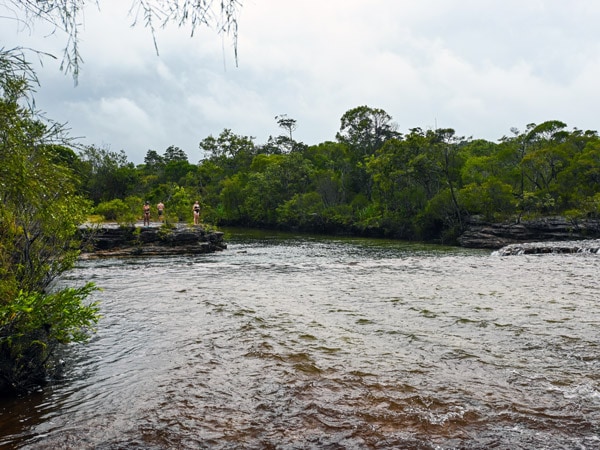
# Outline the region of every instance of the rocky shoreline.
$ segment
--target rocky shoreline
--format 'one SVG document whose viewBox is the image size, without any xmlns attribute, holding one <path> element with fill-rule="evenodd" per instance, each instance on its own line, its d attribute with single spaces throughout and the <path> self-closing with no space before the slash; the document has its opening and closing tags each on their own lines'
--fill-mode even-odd
<svg viewBox="0 0 600 450">
<path fill-rule="evenodd" d="M 588 252 L 600 254 L 599 246 L 600 238 L 600 219 L 570 220 L 563 217 L 549 217 L 513 222 L 491 223 L 474 217 L 469 219 L 466 231 L 458 238 L 458 244 L 463 247 L 496 250 L 505 255 L 543 253 L 571 253 Z M 122 226 L 115 223 L 87 224 L 79 228 L 83 244 L 81 258 L 190 255 L 212 253 L 227 249 L 223 232 L 206 230 L 201 226 L 193 226 L 181 223 L 165 228 L 158 222 L 146 227 L 139 223 L 129 226 Z"/>
<path fill-rule="evenodd" d="M 190 255 L 213 253 L 224 250 L 228 247 L 223 239 L 224 233 L 216 231 L 207 231 L 201 226 L 190 226 L 186 224 L 176 224 L 171 227 L 164 227 L 159 223 L 154 223 L 149 226 L 142 226 L 138 224 L 129 226 L 122 226 L 115 223 L 104 223 L 97 225 L 86 224 L 79 228 L 82 241 L 82 248 L 81 259 L 108 257 L 134 257 L 157 256 Z"/>
<path fill-rule="evenodd" d="M 531 220 L 521 220 L 517 222 L 489 223 L 477 218 L 471 218 L 467 226 L 467 230 L 459 237 L 458 241 L 460 246 L 468 248 L 484 248 L 497 250 L 509 245 L 517 245 L 527 243 L 543 243 L 568 242 L 600 239 L 600 220 L 596 219 L 576 220 L 569 220 L 563 217 L 545 217 Z"/>
</svg>

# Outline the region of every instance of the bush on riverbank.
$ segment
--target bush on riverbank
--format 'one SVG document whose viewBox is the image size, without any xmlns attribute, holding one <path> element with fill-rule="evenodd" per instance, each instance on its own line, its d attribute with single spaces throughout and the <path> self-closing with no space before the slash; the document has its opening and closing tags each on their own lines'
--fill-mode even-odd
<svg viewBox="0 0 600 450">
<path fill-rule="evenodd" d="M 29 67 L 19 54 L 0 51 L 0 190 L 0 390 L 20 391 L 30 389 L 33 385 L 42 381 L 52 367 L 54 351 L 59 344 L 85 340 L 87 330 L 99 319 L 97 305 L 86 305 L 83 301 L 94 288 L 93 283 L 77 289 L 66 288 L 56 289 L 54 283 L 58 276 L 72 267 L 79 254 L 80 244 L 76 235 L 78 226 L 85 218 L 85 214 L 90 208 L 90 202 L 76 193 L 78 187 L 72 164 L 76 160 L 75 153 L 69 147 L 61 126 L 43 121 L 28 107 L 23 106 L 31 91 L 30 82 L 35 79 Z"/>
<path fill-rule="evenodd" d="M 91 282 L 83 287 L 64 289 L 51 294 L 46 294 L 39 292 L 21 292 L 10 302 L 0 306 L 0 392 L 29 390 L 44 382 L 48 374 L 58 368 L 52 358 L 60 344 L 86 341 L 88 328 L 98 320 L 98 304 L 82 306 L 83 301 L 95 288 Z"/>
</svg>

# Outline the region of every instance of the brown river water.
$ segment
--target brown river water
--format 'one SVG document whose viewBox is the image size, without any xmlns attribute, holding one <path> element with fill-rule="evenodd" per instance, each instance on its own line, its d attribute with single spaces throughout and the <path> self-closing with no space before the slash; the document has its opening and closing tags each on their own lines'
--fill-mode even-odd
<svg viewBox="0 0 600 450">
<path fill-rule="evenodd" d="M 229 249 L 216 254 L 170 258 L 85 260 L 65 276 L 65 281 L 72 286 L 91 280 L 104 289 L 92 296 L 101 303 L 103 317 L 90 344 L 69 347 L 64 353 L 65 377 L 28 396 L 0 402 L 0 449 L 533 449 L 600 449 L 600 254 L 498 256 L 486 251 L 420 245 L 394 241 L 232 231 L 225 234 Z"/>
</svg>

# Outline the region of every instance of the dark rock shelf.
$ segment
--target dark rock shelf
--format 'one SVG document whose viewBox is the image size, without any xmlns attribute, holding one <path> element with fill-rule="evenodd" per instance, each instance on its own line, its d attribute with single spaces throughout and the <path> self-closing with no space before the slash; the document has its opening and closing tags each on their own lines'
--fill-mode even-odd
<svg viewBox="0 0 600 450">
<path fill-rule="evenodd" d="M 561 217 L 547 217 L 531 220 L 521 220 L 517 222 L 490 223 L 471 218 L 466 230 L 458 239 L 461 246 L 469 248 L 480 248 L 499 249 L 508 245 L 530 242 L 554 242 L 587 240 L 600 238 L 600 220 L 594 219 L 574 221 Z"/>
<path fill-rule="evenodd" d="M 156 256 L 188 255 L 212 253 L 224 250 L 227 246 L 223 239 L 223 233 L 216 231 L 207 231 L 201 225 L 195 226 L 190 226 L 186 224 L 177 224 L 171 228 L 163 227 L 159 224 L 152 224 L 148 226 L 121 226 L 115 223 L 104 223 L 99 225 L 84 225 L 80 229 L 83 244 L 81 257 L 86 259 L 104 257 L 133 257 Z"/>
</svg>

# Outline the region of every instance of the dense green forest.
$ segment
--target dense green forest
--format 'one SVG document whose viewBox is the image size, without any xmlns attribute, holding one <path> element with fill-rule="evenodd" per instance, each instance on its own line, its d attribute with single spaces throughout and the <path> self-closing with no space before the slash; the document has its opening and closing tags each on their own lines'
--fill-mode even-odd
<svg viewBox="0 0 600 450">
<path fill-rule="evenodd" d="M 199 142 L 198 162 L 190 162 L 189 155 L 173 145 L 163 151 L 148 150 L 143 163 L 136 166 L 127 160 L 126 151 L 115 152 L 91 146 L 70 157 L 69 162 L 82 179 L 81 193 L 93 202 L 95 212 L 108 220 L 130 222 L 141 216 L 141 204 L 148 199 L 153 205 L 164 201 L 170 221 L 191 221 L 191 204 L 198 199 L 203 207 L 203 222 L 221 226 L 240 226 L 302 230 L 316 232 L 378 236 L 452 243 L 465 227 L 465 221 L 472 216 L 491 221 L 516 220 L 544 215 L 562 215 L 574 219 L 600 216 L 600 140 L 596 131 L 568 130 L 566 124 L 556 120 L 527 125 L 523 131 L 514 129 L 496 142 L 457 136 L 453 129 L 411 129 L 404 133 L 399 132 L 391 116 L 382 109 L 360 106 L 343 113 L 335 140 L 310 145 L 294 140 L 293 134 L 298 124 L 286 115 L 274 117 L 283 133 L 262 144 L 255 143 L 252 137 L 238 135 L 226 128 L 217 136 L 209 136 Z"/>
</svg>

